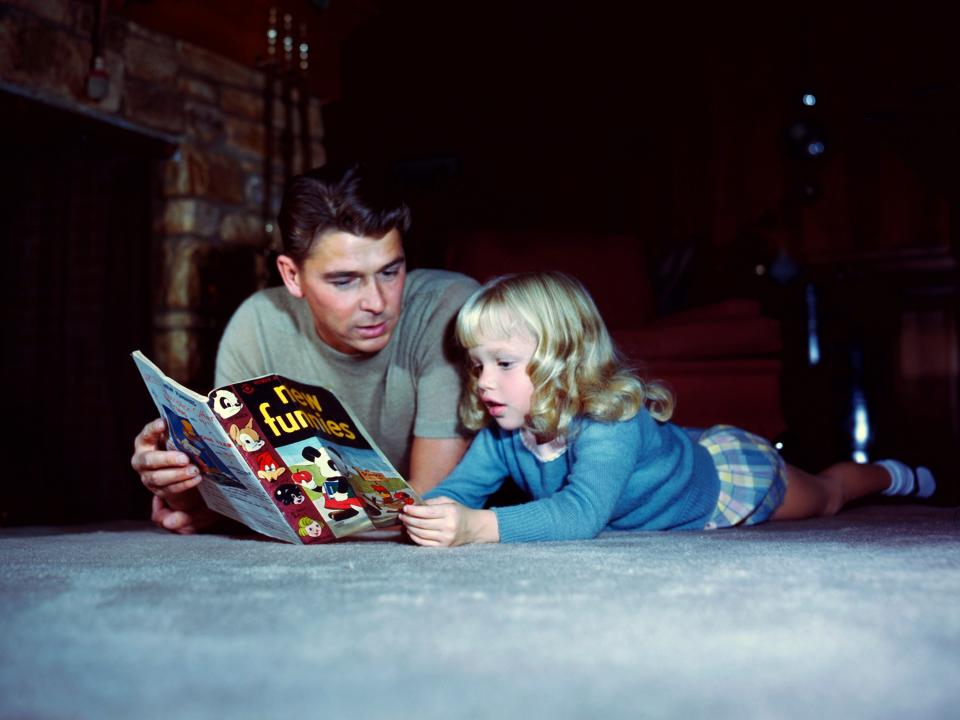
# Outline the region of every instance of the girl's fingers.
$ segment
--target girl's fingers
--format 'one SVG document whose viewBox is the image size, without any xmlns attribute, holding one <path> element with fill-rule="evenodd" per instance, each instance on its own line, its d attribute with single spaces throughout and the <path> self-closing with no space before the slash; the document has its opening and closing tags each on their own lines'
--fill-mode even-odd
<svg viewBox="0 0 960 720">
<path fill-rule="evenodd" d="M 424 518 L 418 518 L 418 517 L 403 515 L 405 516 L 401 516 L 402 521 L 406 527 L 426 530 L 427 529 L 437 529 L 439 525 L 438 519 Z"/>
<path fill-rule="evenodd" d="M 413 541 L 418 544 L 424 546 L 440 546 L 448 544 L 444 539 L 439 531 L 419 530 L 412 531 L 408 530 L 408 534 Z"/>
<path fill-rule="evenodd" d="M 404 505 L 403 514 L 408 516 L 422 518 L 438 518 L 443 516 L 445 509 L 442 507 L 427 505 Z"/>
<path fill-rule="evenodd" d="M 434 546 L 438 544 L 437 542 L 423 538 L 411 533 L 409 536 L 410 540 L 416 544 L 422 546 Z"/>
</svg>

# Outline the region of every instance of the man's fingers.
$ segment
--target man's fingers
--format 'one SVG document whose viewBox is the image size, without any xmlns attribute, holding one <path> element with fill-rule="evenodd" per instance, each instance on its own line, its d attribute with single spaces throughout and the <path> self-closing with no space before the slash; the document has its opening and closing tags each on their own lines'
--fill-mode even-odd
<svg viewBox="0 0 960 720">
<path fill-rule="evenodd" d="M 141 472 L 140 477 L 143 484 L 150 492 L 162 496 L 179 493 L 197 486 L 201 482 L 202 478 L 196 466 L 190 465 L 186 467 L 157 470 Z"/>
<path fill-rule="evenodd" d="M 164 529 L 180 534 L 194 534 L 200 531 L 204 525 L 209 525 L 209 520 L 205 523 L 198 523 L 207 517 L 201 512 L 189 512 L 171 509 L 159 496 L 154 495 L 151 518 L 155 524 Z"/>
<path fill-rule="evenodd" d="M 167 530 L 184 534 L 189 534 L 191 522 L 190 517 L 186 512 L 172 510 L 159 496 L 154 496 L 152 502 L 152 508 L 151 519 L 157 526 Z"/>
<path fill-rule="evenodd" d="M 198 474 L 187 479 L 171 483 L 161 486 L 155 486 L 154 493 L 163 497 L 184 492 L 198 486 L 202 480 L 202 476 Z"/>
<path fill-rule="evenodd" d="M 161 497 L 153 496 L 151 519 L 158 527 L 180 534 L 192 534 L 201 532 L 214 526 L 223 517 L 208 508 L 201 506 L 185 510 L 173 510 Z"/>
<path fill-rule="evenodd" d="M 137 435 L 134 440 L 134 452 L 137 453 L 157 447 L 165 438 L 166 434 L 166 425 L 163 419 L 157 418 L 146 425 Z"/>
<path fill-rule="evenodd" d="M 159 450 L 155 449 L 150 451 L 141 452 L 134 455 L 131 460 L 131 465 L 136 472 L 141 473 L 162 469 L 177 467 L 187 467 L 190 463 L 190 458 L 184 453 L 176 451 Z"/>
<path fill-rule="evenodd" d="M 134 453 L 131 459 L 131 467 L 140 475 L 141 481 L 152 493 L 177 493 L 196 486 L 200 479 L 198 467 L 191 465 L 191 460 L 185 453 L 163 449 L 166 434 L 166 424 L 161 418 L 147 424 L 134 440 Z"/>
<path fill-rule="evenodd" d="M 185 512 L 171 510 L 164 518 L 162 524 L 165 529 L 181 534 L 193 534 L 198 530 L 193 524 L 191 515 Z"/>
</svg>

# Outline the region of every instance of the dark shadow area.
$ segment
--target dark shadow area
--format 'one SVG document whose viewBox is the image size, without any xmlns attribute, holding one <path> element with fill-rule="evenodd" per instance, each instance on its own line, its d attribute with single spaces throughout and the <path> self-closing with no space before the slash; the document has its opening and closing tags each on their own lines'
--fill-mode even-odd
<svg viewBox="0 0 960 720">
<path fill-rule="evenodd" d="M 5 341 L 1 373 L 7 387 L 5 403 L 9 427 L 7 473 L 0 487 L 0 524 L 91 522 L 104 519 L 147 517 L 149 500 L 129 466 L 134 431 L 153 415 L 147 393 L 130 391 L 142 385 L 128 354 L 137 348 L 150 349 L 151 332 L 151 200 L 155 195 L 153 165 L 166 149 L 161 143 L 18 97 L 0 93 L 0 110 L 9 129 L 1 139 L 4 161 L 0 181 L 0 230 L 7 254 L 2 271 L 2 301 Z"/>
</svg>

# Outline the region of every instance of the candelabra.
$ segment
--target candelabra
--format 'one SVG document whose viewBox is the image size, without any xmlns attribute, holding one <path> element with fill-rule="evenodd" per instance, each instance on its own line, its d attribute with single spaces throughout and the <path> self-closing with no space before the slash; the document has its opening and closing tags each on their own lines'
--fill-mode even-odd
<svg viewBox="0 0 960 720">
<path fill-rule="evenodd" d="M 257 64 L 265 74 L 264 91 L 264 116 L 265 136 L 263 206 L 265 229 L 268 236 L 272 234 L 273 219 L 276 213 L 273 201 L 274 180 L 277 151 L 277 139 L 275 130 L 277 122 L 277 99 L 283 117 L 282 128 L 279 134 L 279 152 L 285 181 L 298 173 L 308 171 L 312 165 L 308 78 L 309 62 L 309 47 L 306 22 L 296 23 L 292 13 L 285 12 L 281 15 L 276 7 L 271 7 L 268 13 L 266 35 L 266 57 Z M 300 165 L 296 167 L 296 142 L 300 141 Z"/>
</svg>

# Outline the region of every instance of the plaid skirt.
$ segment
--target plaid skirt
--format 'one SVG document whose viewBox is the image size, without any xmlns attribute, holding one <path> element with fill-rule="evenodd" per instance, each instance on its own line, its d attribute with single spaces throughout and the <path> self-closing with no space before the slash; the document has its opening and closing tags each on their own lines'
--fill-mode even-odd
<svg viewBox="0 0 960 720">
<path fill-rule="evenodd" d="M 704 431 L 688 430 L 694 440 L 707 449 L 715 464 L 720 480 L 720 492 L 716 509 L 704 528 L 708 530 L 739 525 L 752 525 L 768 520 L 783 501 L 787 483 L 785 462 L 767 440 L 736 427 L 725 425 L 717 425 Z"/>
</svg>

